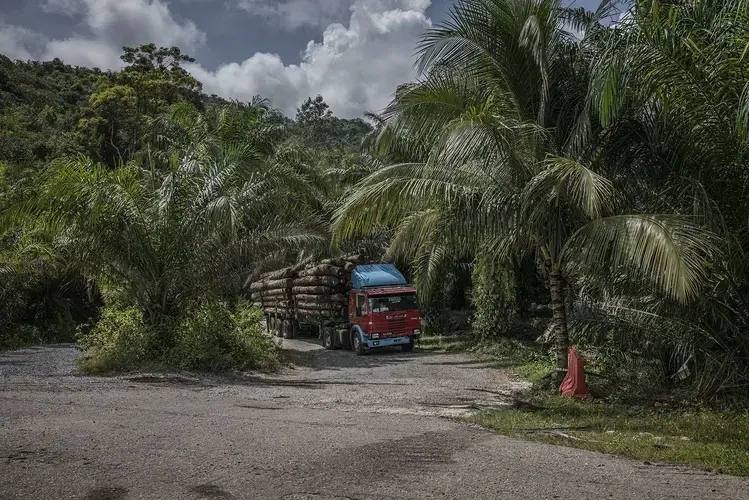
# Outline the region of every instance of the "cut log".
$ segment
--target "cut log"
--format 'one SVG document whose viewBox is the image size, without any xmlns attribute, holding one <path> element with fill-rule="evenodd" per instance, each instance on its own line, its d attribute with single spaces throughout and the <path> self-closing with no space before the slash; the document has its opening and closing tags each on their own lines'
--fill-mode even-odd
<svg viewBox="0 0 749 500">
<path fill-rule="evenodd" d="M 255 292 L 276 289 L 284 289 L 292 287 L 293 279 L 291 278 L 285 278 L 285 279 L 262 281 L 255 282 L 250 285 L 250 291 Z"/>
<path fill-rule="evenodd" d="M 291 294 L 289 289 L 276 289 L 270 290 L 265 291 L 255 292 L 251 294 L 251 299 L 256 300 L 262 298 L 287 297 L 289 297 Z"/>
<path fill-rule="evenodd" d="M 339 258 L 331 258 L 329 259 L 324 259 L 319 262 L 319 264 L 326 265 L 332 265 L 338 267 L 344 267 L 346 263 L 345 259 Z"/>
<path fill-rule="evenodd" d="M 265 287 L 263 287 L 264 290 L 279 289 L 284 289 L 291 288 L 293 283 L 293 278 L 285 278 L 277 280 L 272 280 L 265 282 L 267 283 Z"/>
<path fill-rule="evenodd" d="M 294 271 L 292 267 L 288 267 L 282 269 L 265 273 L 260 275 L 260 281 L 276 280 L 280 279 L 293 277 Z"/>
<path fill-rule="evenodd" d="M 263 311 L 267 314 L 276 315 L 281 317 L 290 316 L 293 311 L 283 308 L 264 308 Z"/>
<path fill-rule="evenodd" d="M 337 303 L 324 303 L 306 302 L 296 303 L 297 310 L 329 310 L 339 311 L 343 309 L 343 304 Z"/>
<path fill-rule="evenodd" d="M 351 254 L 343 257 L 344 260 L 355 264 L 359 264 L 363 262 L 363 255 L 359 254 Z"/>
<path fill-rule="evenodd" d="M 325 302 L 346 303 L 347 301 L 346 297 L 342 294 L 333 294 L 329 295 L 321 294 L 295 294 L 293 299 L 297 302 L 318 302 L 316 303 Z"/>
<path fill-rule="evenodd" d="M 331 293 L 333 288 L 326 286 L 296 286 L 292 288 L 292 293 L 295 295 L 303 294 L 312 295 L 321 295 Z"/>
<path fill-rule="evenodd" d="M 308 276 L 328 276 L 339 277 L 343 276 L 345 272 L 342 267 L 339 267 L 327 264 L 323 264 L 307 269 L 299 274 L 303 277 Z"/>
<path fill-rule="evenodd" d="M 268 300 L 270 301 L 263 301 L 262 304 L 265 307 L 283 307 L 281 308 L 287 307 L 285 308 L 290 307 L 291 303 L 287 300 L 272 301 Z"/>
<path fill-rule="evenodd" d="M 288 288 L 283 288 L 279 289 L 273 289 L 265 290 L 258 292 L 260 296 L 264 297 L 283 296 L 290 295 L 292 289 Z"/>
<path fill-rule="evenodd" d="M 302 277 L 295 280 L 293 282 L 294 287 L 303 286 L 324 286 L 333 287 L 337 286 L 341 282 L 338 278 L 330 276 L 305 276 L 307 277 Z"/>
<path fill-rule="evenodd" d="M 356 263 L 350 262 L 346 262 L 343 267 L 345 271 L 346 272 L 350 274 L 355 268 L 357 265 Z"/>
<path fill-rule="evenodd" d="M 320 310 L 300 309 L 296 310 L 297 315 L 305 315 L 319 317 L 329 317 L 334 314 L 329 310 Z"/>
</svg>

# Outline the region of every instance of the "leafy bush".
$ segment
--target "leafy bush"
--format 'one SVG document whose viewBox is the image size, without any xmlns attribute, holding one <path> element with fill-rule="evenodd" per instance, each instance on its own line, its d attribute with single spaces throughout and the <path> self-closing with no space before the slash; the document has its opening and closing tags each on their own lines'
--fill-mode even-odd
<svg viewBox="0 0 749 500">
<path fill-rule="evenodd" d="M 260 323 L 260 311 L 241 307 L 233 313 L 225 303 L 213 301 L 204 301 L 193 306 L 180 320 L 166 321 L 156 325 L 146 325 L 140 310 L 135 308 L 123 309 L 111 307 L 104 310 L 100 321 L 87 333 L 81 332 L 78 337 L 78 345 L 89 353 L 79 363 L 83 371 L 93 373 L 123 371 L 146 367 L 152 367 L 215 372 L 253 370 L 269 371 L 278 368 L 280 361 L 280 350 L 274 339 L 266 334 Z"/>
<path fill-rule="evenodd" d="M 274 339 L 266 334 L 260 324 L 260 314 L 259 310 L 240 308 L 234 315 L 223 302 L 203 302 L 193 309 L 180 323 L 175 336 L 175 344 L 172 354 L 173 364 L 185 369 L 205 371 L 252 370 L 271 370 L 277 368 L 279 362 L 278 347 Z"/>
<path fill-rule="evenodd" d="M 148 351 L 149 339 L 154 330 L 143 323 L 142 314 L 137 308 L 118 309 L 109 307 L 102 310 L 101 317 L 97 324 L 87 333 L 80 329 L 77 338 L 78 345 L 89 354 L 80 360 L 80 366 L 83 371 L 90 373 L 97 373 L 126 370 L 153 360 L 153 352 Z"/>
<path fill-rule="evenodd" d="M 0 333 L 0 351 L 18 349 L 25 346 L 43 343 L 43 339 L 41 333 L 38 328 L 30 325 L 24 325 L 12 325 Z"/>
</svg>

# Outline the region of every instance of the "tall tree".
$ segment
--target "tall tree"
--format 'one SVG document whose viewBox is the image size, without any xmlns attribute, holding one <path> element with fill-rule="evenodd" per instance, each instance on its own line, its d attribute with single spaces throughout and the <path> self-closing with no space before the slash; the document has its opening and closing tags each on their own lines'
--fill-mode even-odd
<svg viewBox="0 0 749 500">
<path fill-rule="evenodd" d="M 389 141 L 410 144 L 416 163 L 396 164 L 367 177 L 338 213 L 338 233 L 345 237 L 381 224 L 399 227 L 390 253 L 414 257 L 422 286 L 435 282 L 445 265 L 458 256 L 490 255 L 497 262 L 531 251 L 544 263 L 550 291 L 558 369 L 566 370 L 569 339 L 565 292 L 578 271 L 608 273 L 626 271 L 630 276 L 648 280 L 665 293 L 680 301 L 695 297 L 705 276 L 704 258 L 714 252 L 709 237 L 685 218 L 655 215 L 622 215 L 632 208 L 606 177 L 596 141 L 600 128 L 586 103 L 590 62 L 586 58 L 601 37 L 600 19 L 610 14 L 610 2 L 603 2 L 594 16 L 562 8 L 557 0 L 464 0 L 457 3 L 448 22 L 429 31 L 421 41 L 419 67 L 427 73 L 421 82 L 400 88 L 388 111 Z M 562 27 L 572 21 L 585 25 L 585 38 L 576 42 Z"/>
<path fill-rule="evenodd" d="M 322 96 L 318 94 L 314 99 L 310 97 L 297 109 L 296 120 L 301 123 L 307 123 L 314 122 L 333 117 L 332 112 Z"/>
<path fill-rule="evenodd" d="M 327 241 L 318 213 L 310 204 L 315 200 L 314 190 L 305 178 L 306 167 L 290 152 L 278 148 L 254 110 L 245 107 L 208 109 L 201 113 L 185 103 L 174 110 L 171 144 L 165 154 L 148 154 L 133 162 L 113 168 L 103 166 L 83 157 L 59 161 L 50 172 L 36 199 L 16 213 L 34 215 L 27 227 L 32 229 L 40 224 L 53 230 L 59 241 L 71 242 L 68 258 L 89 278 L 97 281 L 106 295 L 140 306 L 147 322 L 154 323 L 179 314 L 191 300 L 207 296 L 220 297 L 224 292 L 239 293 L 244 279 L 255 263 L 278 250 Z"/>
<path fill-rule="evenodd" d="M 125 47 L 121 59 L 128 64 L 122 71 L 102 75 L 96 83 L 83 117 L 78 124 L 79 136 L 89 152 L 95 159 L 111 164 L 115 161 L 124 162 L 130 160 L 141 147 L 146 136 L 154 132 L 153 125 L 156 118 L 167 111 L 171 105 L 180 102 L 188 102 L 198 107 L 202 107 L 201 94 L 202 85 L 182 67 L 181 63 L 195 61 L 190 57 L 182 54 L 179 48 L 157 48 L 153 43 L 136 48 Z"/>
</svg>

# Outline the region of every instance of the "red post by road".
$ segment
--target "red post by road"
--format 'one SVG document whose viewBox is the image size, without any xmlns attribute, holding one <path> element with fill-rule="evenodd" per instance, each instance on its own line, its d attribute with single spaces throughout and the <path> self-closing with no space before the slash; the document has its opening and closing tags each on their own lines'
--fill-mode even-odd
<svg viewBox="0 0 749 500">
<path fill-rule="evenodd" d="M 560 389 L 562 395 L 566 395 L 575 398 L 583 398 L 589 396 L 590 394 L 586 387 L 584 369 L 584 364 L 582 359 L 574 347 L 569 347 L 568 352 L 568 370 L 566 375 L 562 382 Z"/>
</svg>

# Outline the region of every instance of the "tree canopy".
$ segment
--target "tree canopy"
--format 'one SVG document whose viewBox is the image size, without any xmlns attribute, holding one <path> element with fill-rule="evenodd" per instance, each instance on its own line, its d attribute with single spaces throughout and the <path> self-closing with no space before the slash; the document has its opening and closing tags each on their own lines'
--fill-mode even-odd
<svg viewBox="0 0 749 500">
<path fill-rule="evenodd" d="M 746 197 L 749 112 L 746 54 L 749 43 L 749 2 L 641 0 L 625 3 L 626 15 L 618 11 L 619 2 L 604 0 L 594 12 L 564 6 L 560 0 L 457 0 L 447 20 L 425 32 L 416 48 L 419 79 L 399 85 L 388 106 L 357 119 L 336 118 L 321 95 L 305 99 L 292 120 L 259 95 L 246 104 L 204 94 L 199 83 L 181 65 L 193 60 L 178 49 L 148 45 L 123 49 L 124 70 L 104 72 L 52 62 L 0 61 L 0 206 L 3 228 L 0 269 L 11 285 L 0 285 L 0 297 L 14 306 L 0 314 L 0 326 L 35 328 L 63 315 L 69 325 L 82 322 L 101 306 L 137 307 L 150 324 L 185 316 L 190 304 L 204 300 L 238 301 L 249 276 L 309 258 L 365 248 L 375 257 L 396 262 L 415 281 L 427 319 L 451 317 L 453 308 L 468 308 L 475 334 L 486 342 L 511 337 L 542 341 L 564 371 L 570 343 L 589 349 L 600 363 L 621 370 L 633 362 L 666 386 L 688 385 L 694 395 L 716 397 L 749 389 L 749 316 L 746 305 L 749 277 L 744 250 L 749 244 L 749 204 Z M 676 375 L 686 369 L 693 375 L 683 382 Z"/>
</svg>

